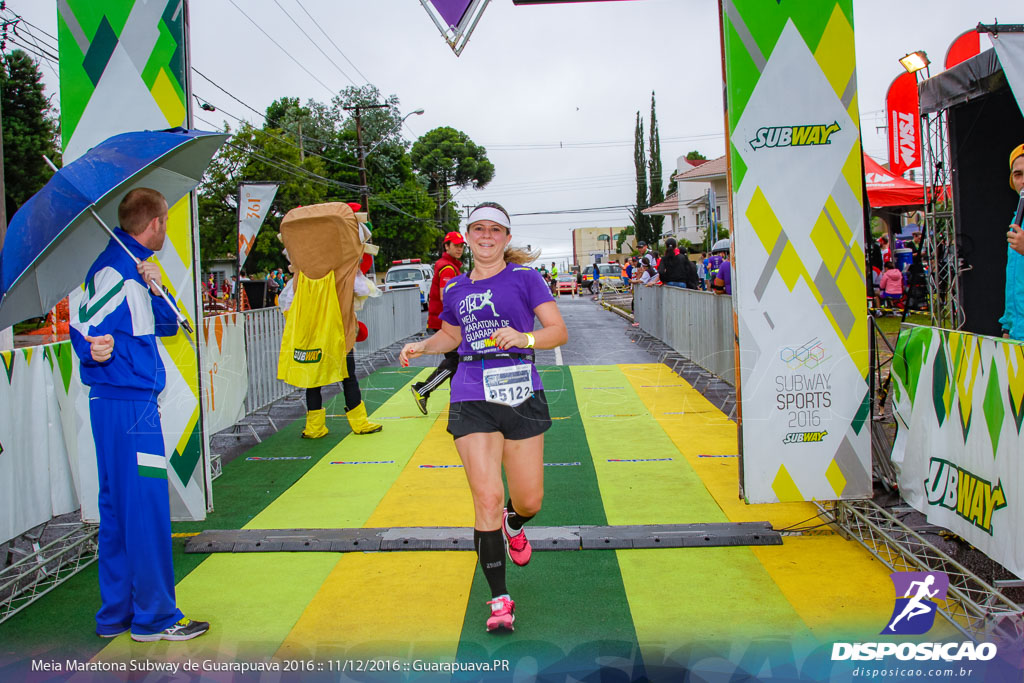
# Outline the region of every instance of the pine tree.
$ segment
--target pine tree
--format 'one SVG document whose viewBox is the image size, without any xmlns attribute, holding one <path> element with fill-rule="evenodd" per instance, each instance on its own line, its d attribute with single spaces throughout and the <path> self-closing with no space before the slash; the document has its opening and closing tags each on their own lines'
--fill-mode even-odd
<svg viewBox="0 0 1024 683">
<path fill-rule="evenodd" d="M 0 88 L 4 157 L 6 205 L 8 219 L 26 201 L 44 186 L 51 174 L 43 158 L 44 154 L 59 165 L 57 142 L 57 126 L 52 108 L 44 92 L 41 72 L 35 61 L 22 50 L 13 50 L 0 61 Z"/>
<path fill-rule="evenodd" d="M 662 167 L 660 147 L 660 138 L 656 116 L 655 95 L 652 90 L 650 121 L 649 156 L 649 206 L 653 206 L 661 202 L 665 199 L 662 182 Z M 654 215 L 649 217 L 652 242 L 656 242 L 661 239 L 664 216 L 660 215 Z"/>
<path fill-rule="evenodd" d="M 643 122 L 638 111 L 636 115 L 634 150 L 634 157 L 637 191 L 637 202 L 633 212 L 632 219 L 636 237 L 638 242 L 642 241 L 653 244 L 649 217 L 641 212 L 648 206 L 647 165 L 644 149 L 644 135 Z"/>
</svg>

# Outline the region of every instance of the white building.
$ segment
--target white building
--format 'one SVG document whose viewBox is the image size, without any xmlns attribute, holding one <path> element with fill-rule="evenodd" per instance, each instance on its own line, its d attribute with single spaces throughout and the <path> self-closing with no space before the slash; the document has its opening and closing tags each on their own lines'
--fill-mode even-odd
<svg viewBox="0 0 1024 683">
<path fill-rule="evenodd" d="M 719 239 L 729 234 L 726 157 L 706 161 L 690 161 L 681 156 L 677 161 L 677 173 L 672 177 L 677 183 L 678 191 L 672 194 L 662 202 L 642 211 L 648 215 L 663 215 L 669 219 L 663 227 L 663 237 L 671 236 L 697 245 L 702 243 L 709 223 L 709 199 L 712 192 L 715 209 L 714 218 L 717 224 Z"/>
</svg>

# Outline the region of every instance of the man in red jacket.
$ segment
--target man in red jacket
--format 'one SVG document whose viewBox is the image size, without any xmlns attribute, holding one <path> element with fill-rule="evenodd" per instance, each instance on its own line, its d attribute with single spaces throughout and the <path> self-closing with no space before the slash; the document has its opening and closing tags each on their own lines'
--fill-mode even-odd
<svg viewBox="0 0 1024 683">
<path fill-rule="evenodd" d="M 438 331 L 442 328 L 439 315 L 443 309 L 442 297 L 444 288 L 450 280 L 461 273 L 465 241 L 460 232 L 450 232 L 445 235 L 442 256 L 433 266 L 434 273 L 428 299 L 428 317 L 427 330 Z M 414 383 L 411 388 L 416 405 L 422 414 L 427 415 L 427 400 L 431 392 L 452 376 L 457 368 L 459 356 L 454 350 L 445 354 L 443 359 L 435 371 L 423 382 Z"/>
</svg>

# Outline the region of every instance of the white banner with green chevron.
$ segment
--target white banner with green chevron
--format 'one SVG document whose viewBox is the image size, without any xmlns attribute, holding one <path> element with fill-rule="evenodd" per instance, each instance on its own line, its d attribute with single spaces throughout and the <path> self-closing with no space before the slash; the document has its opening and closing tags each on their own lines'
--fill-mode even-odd
<svg viewBox="0 0 1024 683">
<path fill-rule="evenodd" d="M 107 137 L 128 131 L 188 126 L 186 4 L 185 0 L 57 0 L 60 67 L 61 123 L 65 164 Z M 172 515 L 174 519 L 205 519 L 209 478 L 208 447 L 200 423 L 200 360 L 183 335 L 160 339 L 160 352 L 167 374 L 167 385 L 160 397 Z M 189 195 L 170 208 L 166 245 L 155 257 L 162 269 L 165 282 L 194 329 L 202 328 L 197 319 L 196 241 Z M 81 487 L 83 518 L 97 520 L 95 463 L 91 442 L 81 447 Z M 91 430 L 85 429 L 80 438 L 91 441 Z"/>
<path fill-rule="evenodd" d="M 740 362 L 742 489 L 748 503 L 865 498 L 871 496 L 866 293 L 864 263 L 861 153 L 855 63 L 852 0 L 805 0 L 781 2 L 758 0 L 723 0 L 734 257 L 733 301 L 737 315 Z"/>
<path fill-rule="evenodd" d="M 891 459 L 898 470 L 902 499 L 927 516 L 928 521 L 951 530 L 1020 577 L 1024 577 L 1024 487 L 1022 427 L 1024 423 L 1024 343 L 914 325 L 901 330 L 892 363 L 894 414 L 899 425 Z"/>
<path fill-rule="evenodd" d="M 75 405 L 82 385 L 71 380 L 77 365 L 70 342 L 54 344 L 0 352 L 0 502 L 0 544 L 60 515 L 72 512 L 79 507 L 78 488 L 78 426 L 81 422 L 75 418 Z M 91 452 L 91 431 L 87 435 Z"/>
</svg>

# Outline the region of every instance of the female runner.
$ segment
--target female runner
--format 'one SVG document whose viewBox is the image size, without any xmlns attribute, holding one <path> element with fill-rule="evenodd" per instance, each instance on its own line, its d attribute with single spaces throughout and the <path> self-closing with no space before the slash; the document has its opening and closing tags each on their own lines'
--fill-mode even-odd
<svg viewBox="0 0 1024 683">
<path fill-rule="evenodd" d="M 543 434 L 551 424 L 543 387 L 533 361 L 534 349 L 552 349 L 567 342 L 567 331 L 558 308 L 539 273 L 526 265 L 532 255 L 509 247 L 511 223 L 508 213 L 497 203 L 483 203 L 469 215 L 466 238 L 474 257 L 474 269 L 449 281 L 444 290 L 441 331 L 425 341 L 405 345 L 399 357 L 403 365 L 421 354 L 440 354 L 458 348 L 460 363 L 451 383 L 451 402 L 448 426 L 465 469 L 475 508 L 474 541 L 480 564 L 493 596 L 486 630 L 514 629 L 514 603 L 505 584 L 505 551 L 519 567 L 529 563 L 532 551 L 523 527 L 540 509 L 543 497 Z M 508 483 L 509 497 L 505 502 L 502 466 Z M 534 316 L 542 326 L 534 331 Z"/>
</svg>

